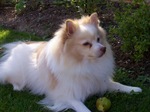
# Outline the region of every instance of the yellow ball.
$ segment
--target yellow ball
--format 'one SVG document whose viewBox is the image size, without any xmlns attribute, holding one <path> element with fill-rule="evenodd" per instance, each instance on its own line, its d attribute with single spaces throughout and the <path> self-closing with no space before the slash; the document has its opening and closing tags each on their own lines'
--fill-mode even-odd
<svg viewBox="0 0 150 112">
<path fill-rule="evenodd" d="M 96 102 L 96 106 L 99 111 L 104 112 L 110 109 L 111 105 L 111 101 L 107 98 L 105 97 L 101 97 L 103 98 L 98 98 Z"/>
</svg>

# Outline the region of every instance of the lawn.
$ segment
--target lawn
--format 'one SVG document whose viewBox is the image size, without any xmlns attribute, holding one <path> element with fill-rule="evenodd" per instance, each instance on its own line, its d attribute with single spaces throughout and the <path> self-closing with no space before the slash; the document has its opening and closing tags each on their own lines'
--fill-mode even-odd
<svg viewBox="0 0 150 112">
<path fill-rule="evenodd" d="M 110 99 L 112 103 L 112 105 L 109 111 L 107 112 L 149 112 L 150 110 L 150 78 L 144 74 L 134 79 L 128 77 L 128 75 L 130 72 L 130 71 L 123 68 L 117 68 L 116 70 L 116 74 L 114 78 L 114 80 L 115 80 L 124 84 L 141 87 L 143 91 L 142 93 L 133 93 L 129 94 L 121 93 L 108 93 L 104 94 L 104 96 Z M 10 85 L 0 85 L 0 112 L 51 112 L 46 109 L 46 108 L 36 103 L 44 97 L 42 96 L 38 96 L 30 94 L 30 92 L 26 91 L 16 92 L 18 91 L 13 91 L 12 86 Z M 40 38 L 34 35 L 27 33 L 23 32 L 19 32 L 8 29 L 6 29 L 2 27 L 0 27 L 0 43 L 1 45 L 5 43 L 17 41 L 23 40 L 22 41 L 34 40 L 34 41 L 38 40 L 42 40 L 42 38 Z M 93 112 L 98 112 L 95 106 L 96 99 L 99 97 L 96 95 L 87 99 L 85 103 L 89 109 Z M 73 112 L 70 110 L 66 111 L 69 112 Z"/>
</svg>

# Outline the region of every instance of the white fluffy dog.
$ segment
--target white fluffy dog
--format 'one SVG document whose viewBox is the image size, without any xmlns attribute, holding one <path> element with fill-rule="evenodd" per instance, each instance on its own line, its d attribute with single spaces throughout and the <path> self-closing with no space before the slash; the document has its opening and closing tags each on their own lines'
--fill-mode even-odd
<svg viewBox="0 0 150 112">
<path fill-rule="evenodd" d="M 114 61 L 111 48 L 107 41 L 105 36 L 105 32 L 102 27 L 99 26 L 99 20 L 96 13 L 94 13 L 89 16 L 84 16 L 80 19 L 68 19 L 55 34 L 51 40 L 47 42 L 19 42 L 7 44 L 3 46 L 6 50 L 3 57 L 1 58 L 0 67 L 0 79 L 1 83 L 9 83 L 13 85 L 14 90 L 21 90 L 24 88 L 28 88 L 33 93 L 41 95 L 44 94 L 46 97 L 41 103 L 45 105 L 50 109 L 54 111 L 59 111 L 70 108 L 78 112 L 91 112 L 83 103 L 86 98 L 91 95 L 99 93 L 103 93 L 107 91 L 115 91 L 129 93 L 132 91 L 139 92 L 143 91 L 140 88 L 123 85 L 112 80 L 114 69 Z"/>
</svg>

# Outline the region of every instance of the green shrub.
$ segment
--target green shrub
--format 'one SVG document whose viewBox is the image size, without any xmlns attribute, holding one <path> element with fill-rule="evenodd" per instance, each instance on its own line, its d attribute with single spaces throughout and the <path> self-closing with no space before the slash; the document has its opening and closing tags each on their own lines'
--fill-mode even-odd
<svg viewBox="0 0 150 112">
<path fill-rule="evenodd" d="M 149 51 L 150 49 L 150 6 L 143 2 L 136 2 L 132 4 L 128 4 L 124 5 L 121 12 L 117 11 L 116 10 L 115 16 L 115 20 L 117 24 L 117 26 L 111 28 L 110 31 L 109 30 L 111 36 L 113 35 L 118 36 L 120 37 L 122 41 L 122 45 L 121 48 L 123 51 L 127 51 L 133 54 L 133 59 L 134 57 L 135 61 L 138 61 L 144 57 L 144 53 Z"/>
</svg>

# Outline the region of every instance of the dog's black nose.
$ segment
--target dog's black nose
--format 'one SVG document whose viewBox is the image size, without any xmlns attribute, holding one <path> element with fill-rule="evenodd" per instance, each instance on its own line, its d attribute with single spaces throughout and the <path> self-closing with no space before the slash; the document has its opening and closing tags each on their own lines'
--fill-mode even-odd
<svg viewBox="0 0 150 112">
<path fill-rule="evenodd" d="M 106 47 L 102 47 L 101 49 L 100 47 L 100 51 L 104 53 L 106 52 Z"/>
</svg>

